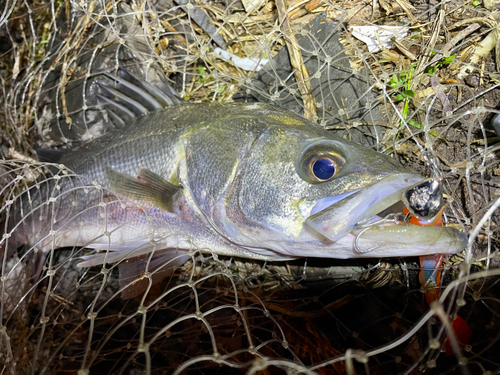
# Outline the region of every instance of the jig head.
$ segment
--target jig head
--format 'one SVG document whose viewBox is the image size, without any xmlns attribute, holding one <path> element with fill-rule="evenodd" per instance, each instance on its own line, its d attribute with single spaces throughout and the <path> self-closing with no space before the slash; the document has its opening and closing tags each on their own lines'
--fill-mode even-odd
<svg viewBox="0 0 500 375">
<path fill-rule="evenodd" d="M 442 178 L 430 178 L 409 188 L 403 193 L 402 200 L 405 206 L 411 214 L 419 218 L 428 219 L 435 217 L 439 212 L 443 205 L 442 182 Z"/>
</svg>

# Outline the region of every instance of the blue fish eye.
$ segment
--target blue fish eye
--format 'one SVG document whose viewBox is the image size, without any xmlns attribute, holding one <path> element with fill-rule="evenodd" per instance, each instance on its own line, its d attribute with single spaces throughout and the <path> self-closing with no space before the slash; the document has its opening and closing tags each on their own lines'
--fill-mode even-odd
<svg viewBox="0 0 500 375">
<path fill-rule="evenodd" d="M 312 171 L 315 177 L 321 180 L 328 180 L 334 176 L 336 172 L 336 167 L 334 163 L 331 159 L 327 158 L 318 158 L 314 163 L 312 167 Z"/>
</svg>

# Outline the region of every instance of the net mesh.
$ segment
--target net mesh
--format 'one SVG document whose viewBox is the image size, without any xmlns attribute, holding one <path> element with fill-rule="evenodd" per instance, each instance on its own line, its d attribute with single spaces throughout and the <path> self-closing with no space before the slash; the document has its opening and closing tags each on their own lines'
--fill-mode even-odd
<svg viewBox="0 0 500 375">
<path fill-rule="evenodd" d="M 6 0 L 0 4 L 1 153 L 0 170 L 1 275 L 0 280 L 0 363 L 3 373 L 239 373 L 474 373 L 499 372 L 498 257 L 498 216 L 500 177 L 495 114 L 500 100 L 499 91 L 496 5 L 467 1 L 284 1 L 250 0 L 231 2 L 178 0 L 140 1 Z M 428 307 L 418 277 L 420 269 L 417 259 L 320 260 L 311 258 L 289 262 L 261 262 L 218 256 L 207 249 L 192 248 L 181 267 L 165 278 L 162 272 L 169 264 L 150 270 L 145 261 L 141 277 L 119 282 L 119 259 L 101 266 L 78 268 L 81 257 L 96 253 L 93 246 L 58 248 L 58 244 L 72 220 L 92 220 L 99 229 L 94 242 L 105 243 L 109 216 L 128 209 L 124 202 L 110 201 L 103 186 L 88 184 L 62 165 L 36 162 L 35 148 L 67 147 L 102 135 L 115 126 L 97 103 L 98 84 L 108 82 L 101 72 L 115 73 L 122 66 L 159 86 L 168 82 L 186 101 L 263 101 L 297 113 L 342 136 L 389 154 L 413 171 L 443 178 L 446 202 L 444 221 L 470 234 L 467 251 L 444 259 L 440 300 Z M 464 346 L 456 341 L 451 324 L 457 314 L 472 328 L 472 339 Z M 119 295 L 135 281 L 149 285 L 145 292 L 125 300 Z M 376 26 L 370 46 L 357 38 L 357 26 Z M 38 238 L 31 248 L 14 243 L 15 233 Z M 146 212 L 123 226 L 144 220 L 161 227 Z M 82 212 L 78 205 L 84 196 L 89 203 Z M 387 38 L 381 28 L 396 27 Z M 147 258 L 154 261 L 155 247 Z"/>
</svg>

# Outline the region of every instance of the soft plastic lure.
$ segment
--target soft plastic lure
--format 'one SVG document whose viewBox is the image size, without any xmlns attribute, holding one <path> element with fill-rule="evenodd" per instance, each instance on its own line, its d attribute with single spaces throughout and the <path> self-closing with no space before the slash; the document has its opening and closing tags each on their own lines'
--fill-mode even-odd
<svg viewBox="0 0 500 375">
<path fill-rule="evenodd" d="M 420 256 L 420 262 L 421 270 L 419 274 L 419 281 L 425 291 L 425 296 L 429 305 L 434 301 L 439 300 L 440 291 L 439 287 L 440 285 L 442 269 L 441 269 L 443 258 L 443 254 L 436 254 L 432 255 Z M 409 223 L 411 224 L 423 226 L 442 226 L 442 216 L 443 208 L 440 209 L 437 215 L 430 219 L 423 219 L 411 214 L 405 206 L 404 213 L 409 215 Z"/>
<path fill-rule="evenodd" d="M 419 276 L 419 281 L 425 291 L 425 296 L 428 304 L 431 305 L 431 303 L 439 299 L 442 268 L 443 254 L 437 254 L 433 255 L 419 256 L 421 269 Z M 452 328 L 459 345 L 463 347 L 469 342 L 472 336 L 472 330 L 466 322 L 461 316 L 457 315 L 452 324 Z M 404 213 L 408 215 L 409 223 L 422 226 L 443 226 L 442 217 L 443 208 L 441 208 L 437 215 L 429 219 L 423 219 L 411 214 L 405 206 Z M 444 350 L 447 356 L 453 354 L 453 350 L 451 346 L 449 338 L 446 338 L 444 345 Z"/>
</svg>

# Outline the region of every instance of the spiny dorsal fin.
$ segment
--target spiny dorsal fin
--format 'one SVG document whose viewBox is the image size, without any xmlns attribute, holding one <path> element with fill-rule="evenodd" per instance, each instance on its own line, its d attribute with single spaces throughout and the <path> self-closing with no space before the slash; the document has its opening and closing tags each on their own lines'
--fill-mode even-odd
<svg viewBox="0 0 500 375">
<path fill-rule="evenodd" d="M 126 116 L 131 120 L 136 116 L 134 112 L 132 111 L 125 105 L 120 104 L 117 100 L 110 99 L 110 98 L 104 95 L 102 95 L 98 93 L 97 96 L 99 103 L 99 104 L 103 106 L 108 105 L 108 111 L 113 111 L 112 107 L 113 108 L 122 112 L 122 114 Z M 99 88 L 100 87 L 102 91 L 105 91 L 110 92 L 106 88 L 102 89 L 103 86 L 99 84 Z"/>
<path fill-rule="evenodd" d="M 166 83 L 162 81 L 156 86 L 122 68 L 118 69 L 119 77 L 105 72 L 101 73 L 116 83 L 114 86 L 97 83 L 101 92 L 97 95 L 99 104 L 104 107 L 113 112 L 113 121 L 119 125 L 128 122 L 137 116 L 166 107 L 170 105 L 186 103 L 177 94 L 173 88 Z"/>
<path fill-rule="evenodd" d="M 150 111 L 138 101 L 123 93 L 119 90 L 108 86 L 103 85 L 99 83 L 98 85 L 102 93 L 101 97 L 105 97 L 116 102 L 119 105 L 123 105 L 136 115 L 140 115 L 145 114 Z"/>
<path fill-rule="evenodd" d="M 122 78 L 136 85 L 141 87 L 146 90 L 159 101 L 162 107 L 178 104 L 183 104 L 186 102 L 181 99 L 177 93 L 169 84 L 162 81 L 158 82 L 158 87 L 134 75 L 126 69 L 120 67 L 119 72 Z"/>
<path fill-rule="evenodd" d="M 129 73 L 124 77 L 129 77 L 130 81 L 124 78 L 113 76 L 109 73 L 103 72 L 104 75 L 111 79 L 115 80 L 119 84 L 118 88 L 122 93 L 127 94 L 132 99 L 136 101 L 140 101 L 153 110 L 161 109 L 163 106 L 156 98 L 148 93 L 147 89 L 141 81 Z M 132 80 L 137 81 L 132 83 Z"/>
<path fill-rule="evenodd" d="M 126 120 L 118 115 L 112 110 L 109 107 L 107 111 L 107 112 L 113 123 L 119 128 L 124 128 L 126 125 Z"/>
<path fill-rule="evenodd" d="M 61 150 L 46 148 L 48 149 L 37 149 L 36 152 L 37 157 L 40 162 L 55 163 L 59 163 L 60 160 L 65 151 Z"/>
<path fill-rule="evenodd" d="M 136 179 L 114 170 L 110 168 L 106 168 L 105 173 L 109 186 L 114 192 L 127 198 L 146 203 L 162 209 L 169 212 L 173 212 L 173 204 L 175 196 L 178 192 L 182 191 L 182 187 L 176 186 L 167 181 L 163 178 L 155 173 L 144 168 L 140 168 Z"/>
</svg>

